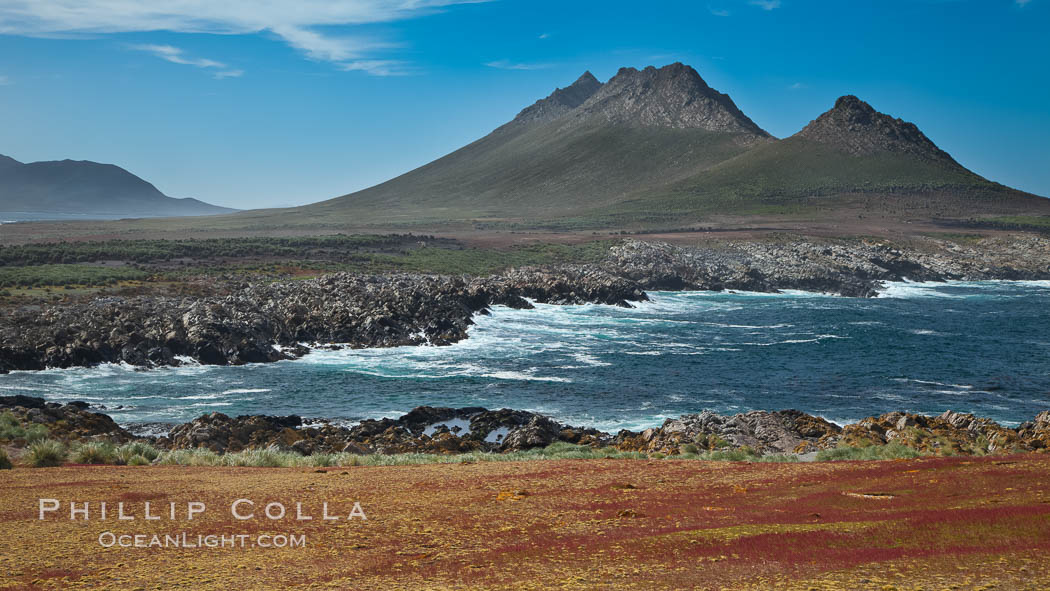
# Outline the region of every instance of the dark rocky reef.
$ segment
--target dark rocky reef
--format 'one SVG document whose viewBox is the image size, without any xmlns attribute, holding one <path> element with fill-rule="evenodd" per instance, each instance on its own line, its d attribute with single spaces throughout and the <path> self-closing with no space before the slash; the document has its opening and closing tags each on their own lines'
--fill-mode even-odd
<svg viewBox="0 0 1050 591">
<path fill-rule="evenodd" d="M 874 297 L 885 281 L 931 281 L 1008 279 L 1013 280 L 1050 278 L 1050 239 L 1033 236 L 986 239 L 979 244 L 965 247 L 932 238 L 909 249 L 878 240 L 821 241 L 805 239 L 753 242 L 712 242 L 709 246 L 689 247 L 635 240 L 628 240 L 612 248 L 603 267 L 608 273 L 636 281 L 640 288 L 650 290 L 736 290 L 764 292 L 792 289 L 859 297 Z"/>
<path fill-rule="evenodd" d="M 134 435 L 122 428 L 106 414 L 89 411 L 90 406 L 87 402 L 76 401 L 65 404 L 47 402 L 41 398 L 19 395 L 13 396 L 0 396 L 0 411 L 9 412 L 23 425 L 40 424 L 46 426 L 50 437 L 67 441 L 107 440 L 121 443 L 135 439 Z M 16 440 L 10 443 L 17 447 L 24 446 L 27 442 Z"/>
<path fill-rule="evenodd" d="M 796 410 L 772 411 L 753 411 L 732 416 L 725 416 L 709 411 L 666 420 L 660 428 L 650 428 L 638 434 L 623 430 L 614 438 L 613 443 L 618 449 L 671 455 L 680 453 L 683 447 L 692 444 L 699 451 L 714 451 L 722 449 L 737 449 L 747 447 L 759 453 L 799 453 L 816 449 L 819 443 L 833 438 L 840 433 L 841 428 L 818 417 L 814 417 Z"/>
<path fill-rule="evenodd" d="M 861 297 L 875 296 L 884 281 L 908 280 L 1050 279 L 1050 240 L 1040 237 L 989 238 L 971 247 L 930 239 L 919 248 L 902 248 L 882 241 L 785 239 L 756 242 L 715 242 L 692 248 L 629 239 L 611 248 L 605 259 L 595 264 L 516 269 L 491 277 L 454 277 L 412 274 L 362 275 L 339 273 L 308 280 L 234 285 L 230 296 L 189 298 L 146 296 L 98 298 L 85 302 L 0 311 L 0 372 L 121 362 L 142 367 L 178 365 L 181 358 L 217 365 L 268 362 L 297 357 L 308 351 L 301 343 L 338 344 L 354 347 L 384 347 L 421 344 L 446 345 L 465 338 L 473 316 L 496 304 L 528 309 L 530 300 L 556 304 L 598 303 L 623 306 L 648 298 L 643 290 L 739 290 L 765 292 L 794 289 Z"/>
<path fill-rule="evenodd" d="M 247 415 L 234 417 L 215 412 L 176 426 L 162 438 L 135 437 L 103 414 L 88 411 L 88 403 L 74 402 L 63 405 L 28 396 L 0 396 L 0 411 L 10 411 L 24 424 L 46 424 L 51 437 L 70 442 L 102 439 L 120 442 L 141 438 L 167 449 L 208 449 L 218 453 L 275 447 L 308 455 L 324 453 L 386 454 L 407 453 L 452 454 L 480 451 L 497 453 L 542 448 L 557 442 L 667 455 L 748 448 L 759 454 L 800 454 L 843 446 L 865 446 L 895 443 L 929 454 L 971 455 L 1050 451 L 1050 410 L 1015 428 L 1005 427 L 987 418 L 950 411 L 934 417 L 895 411 L 842 427 L 797 410 L 754 411 L 728 416 L 708 411 L 667 420 L 660 426 L 637 433 L 625 430 L 613 435 L 591 428 L 568 426 L 540 414 L 510 409 L 419 407 L 396 419 L 365 420 L 349 427 L 319 419 L 307 421 L 298 416 Z M 8 442 L 18 448 L 26 443 Z"/>
<path fill-rule="evenodd" d="M 524 411 L 503 409 L 418 407 L 398 419 L 365 420 L 352 427 L 337 426 L 323 421 L 316 421 L 307 426 L 299 416 L 276 417 L 257 415 L 230 417 L 221 413 L 213 413 L 174 428 L 169 435 L 158 440 L 160 445 L 174 449 L 205 448 L 220 453 L 275 446 L 305 454 L 348 452 L 362 454 L 428 453 L 445 454 L 478 451 L 501 452 L 544 447 L 556 441 L 583 444 L 605 444 L 609 436 L 596 430 L 569 427 L 558 423 L 547 417 Z"/>
<path fill-rule="evenodd" d="M 495 277 L 473 278 L 399 274 L 371 276 L 340 273 L 309 280 L 243 285 L 228 297 L 181 298 L 163 297 L 101 297 L 86 303 L 6 312 L 0 325 L 0 371 L 31 370 L 122 362 L 141 367 L 178 365 L 183 355 L 204 364 L 222 365 L 268 362 L 297 357 L 307 351 L 300 343 L 338 343 L 356 347 L 383 347 L 426 344 L 445 345 L 465 338 L 473 316 L 495 304 L 529 309 L 527 298 L 546 303 L 571 304 L 594 302 L 624 306 L 647 297 L 633 282 L 592 267 L 562 267 L 545 270 L 516 270 Z"/>
</svg>

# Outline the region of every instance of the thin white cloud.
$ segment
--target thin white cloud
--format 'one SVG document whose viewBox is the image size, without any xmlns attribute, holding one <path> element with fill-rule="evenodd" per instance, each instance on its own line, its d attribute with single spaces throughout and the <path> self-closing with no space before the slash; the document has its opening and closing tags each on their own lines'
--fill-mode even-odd
<svg viewBox="0 0 1050 591">
<path fill-rule="evenodd" d="M 13 84 L 14 83 L 10 80 L 8 76 L 4 75 L 0 75 L 0 86 L 5 86 Z"/>
<path fill-rule="evenodd" d="M 130 48 L 151 53 L 160 58 L 173 63 L 185 65 L 190 65 L 202 68 L 226 68 L 225 64 L 213 60 L 201 58 L 188 58 L 182 49 L 169 45 L 159 45 L 148 44 L 144 45 L 134 45 Z"/>
<path fill-rule="evenodd" d="M 213 78 L 220 80 L 227 78 L 238 78 L 244 75 L 244 71 L 239 69 L 234 69 L 232 70 L 228 70 L 218 71 L 212 74 Z"/>
<path fill-rule="evenodd" d="M 715 16 L 722 17 L 728 17 L 732 14 L 728 9 L 722 8 L 714 8 L 709 6 L 708 9 L 711 14 Z"/>
<path fill-rule="evenodd" d="M 405 62 L 398 60 L 359 60 L 338 64 L 340 69 L 346 71 L 362 71 L 375 76 L 393 76 L 406 75 L 410 73 Z"/>
<path fill-rule="evenodd" d="M 751 0 L 748 2 L 752 5 L 758 6 L 764 10 L 769 11 L 779 8 L 781 5 L 781 0 Z"/>
<path fill-rule="evenodd" d="M 538 36 L 539 39 L 543 40 L 547 39 L 551 37 L 551 34 L 547 33 L 543 33 Z"/>
<path fill-rule="evenodd" d="M 226 78 L 239 77 L 243 75 L 243 70 L 235 69 L 229 69 L 227 65 L 221 62 L 205 58 L 197 58 L 187 57 L 183 49 L 170 45 L 144 44 L 142 45 L 131 45 L 131 49 L 147 52 L 167 61 L 182 65 L 188 65 L 201 68 L 218 70 L 213 73 L 213 77 L 220 80 Z"/>
<path fill-rule="evenodd" d="M 808 85 L 805 84 L 801 82 L 796 82 L 788 86 L 789 89 L 794 90 L 798 90 L 808 88 Z"/>
<path fill-rule="evenodd" d="M 392 60 L 377 59 L 376 52 L 392 45 L 350 35 L 321 32 L 320 27 L 350 26 L 397 21 L 432 13 L 450 5 L 485 2 L 489 0 L 267 0 L 167 0 L 163 3 L 138 0 L 0 0 L 0 34 L 46 37 L 157 31 L 169 31 L 182 33 L 251 34 L 270 32 L 311 59 L 337 63 L 344 70 L 359 70 L 384 76 L 382 67 L 362 68 L 362 63 Z"/>
<path fill-rule="evenodd" d="M 1032 0 L 1015 0 L 1016 4 L 1020 7 L 1024 7 L 1028 5 L 1031 1 Z"/>
<path fill-rule="evenodd" d="M 534 70 L 545 69 L 551 67 L 550 64 L 536 63 L 517 63 L 504 59 L 485 63 L 484 65 L 491 68 L 510 70 Z"/>
</svg>

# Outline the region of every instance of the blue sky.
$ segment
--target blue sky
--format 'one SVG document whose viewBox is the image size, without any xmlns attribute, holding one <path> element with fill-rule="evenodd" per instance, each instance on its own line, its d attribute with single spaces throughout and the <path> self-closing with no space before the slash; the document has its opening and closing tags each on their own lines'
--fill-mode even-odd
<svg viewBox="0 0 1050 591">
<path fill-rule="evenodd" d="M 169 0 L 163 3 L 134 0 L 0 0 L 0 153 L 25 161 L 72 158 L 116 163 L 152 182 L 167 194 L 241 208 L 293 205 L 321 200 L 361 189 L 416 167 L 486 134 L 524 107 L 589 70 L 604 82 L 622 66 L 643 67 L 681 61 L 694 66 L 711 86 L 728 93 L 753 120 L 778 137 L 791 135 L 845 94 L 856 94 L 882 111 L 913 122 L 964 165 L 993 180 L 1050 197 L 1050 0 L 928 0 L 830 1 L 775 0 L 647 1 L 496 0 L 484 3 L 441 0 L 250 1 Z"/>
</svg>

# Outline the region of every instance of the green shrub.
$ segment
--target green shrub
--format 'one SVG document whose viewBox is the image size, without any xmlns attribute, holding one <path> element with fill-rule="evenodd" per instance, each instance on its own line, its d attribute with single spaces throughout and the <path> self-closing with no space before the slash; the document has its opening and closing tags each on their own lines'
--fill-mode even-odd
<svg viewBox="0 0 1050 591">
<path fill-rule="evenodd" d="M 273 445 L 263 449 L 250 450 L 234 453 L 228 453 L 222 456 L 222 465 L 229 466 L 264 467 L 286 467 L 299 466 L 304 457 L 294 452 L 283 451 Z"/>
<path fill-rule="evenodd" d="M 0 470 L 11 469 L 12 467 L 12 463 L 9 458 L 6 451 L 2 448 L 0 448 Z"/>
<path fill-rule="evenodd" d="M 16 417 L 9 411 L 4 411 L 0 416 L 0 438 L 7 439 L 12 439 L 16 437 L 10 435 L 11 432 L 22 427 Z"/>
<path fill-rule="evenodd" d="M 74 463 L 87 464 L 111 464 L 115 462 L 116 458 L 116 449 L 114 445 L 107 441 L 97 441 L 83 444 L 79 446 L 73 451 L 72 460 Z"/>
<path fill-rule="evenodd" d="M 49 435 L 49 431 L 45 424 L 33 424 L 24 428 L 24 434 L 23 436 L 27 443 L 33 443 L 47 439 Z"/>
<path fill-rule="evenodd" d="M 142 441 L 134 441 L 122 445 L 115 450 L 115 458 L 117 464 L 124 464 L 131 465 L 131 459 L 137 456 L 143 458 L 147 463 L 151 463 L 161 455 L 161 451 L 150 444 Z"/>
<path fill-rule="evenodd" d="M 210 450 L 205 448 L 199 448 L 197 449 L 183 449 L 166 452 L 161 455 L 159 463 L 166 465 L 201 466 L 216 466 L 221 464 L 221 456 Z"/>
<path fill-rule="evenodd" d="M 328 467 L 337 466 L 336 462 L 337 458 L 335 454 L 316 454 L 304 457 L 304 460 L 309 462 L 313 467 Z"/>
<path fill-rule="evenodd" d="M 798 455 L 786 454 L 768 454 L 749 460 L 752 461 L 766 463 L 795 463 L 800 461 Z"/>
<path fill-rule="evenodd" d="M 131 466 L 139 466 L 150 465 L 151 462 L 145 457 L 141 455 L 134 455 L 126 460 L 126 465 Z"/>
<path fill-rule="evenodd" d="M 48 428 L 42 424 L 32 424 L 24 427 L 11 411 L 6 411 L 0 415 L 0 440 L 12 440 L 21 438 L 26 440 L 30 444 L 46 439 L 49 433 Z"/>
<path fill-rule="evenodd" d="M 39 441 L 30 445 L 25 457 L 27 462 L 32 466 L 38 468 L 59 466 L 66 460 L 67 452 L 65 445 L 60 442 L 55 440 L 47 439 L 48 440 Z"/>
</svg>

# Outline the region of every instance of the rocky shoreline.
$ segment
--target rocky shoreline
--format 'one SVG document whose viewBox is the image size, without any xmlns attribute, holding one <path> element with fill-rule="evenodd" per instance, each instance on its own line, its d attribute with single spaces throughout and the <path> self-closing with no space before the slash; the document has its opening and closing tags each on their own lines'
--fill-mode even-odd
<svg viewBox="0 0 1050 591">
<path fill-rule="evenodd" d="M 99 297 L 91 300 L 3 310 L 0 323 L 0 372 L 95 365 L 122 362 L 141 367 L 177 366 L 185 360 L 218 365 L 270 362 L 299 357 L 308 350 L 301 343 L 333 343 L 353 347 L 384 347 L 427 344 L 444 345 L 465 339 L 474 314 L 485 314 L 494 304 L 529 309 L 532 301 L 556 304 L 598 303 L 625 306 L 647 299 L 645 290 L 739 290 L 767 292 L 789 289 L 823 292 L 855 297 L 873 297 L 884 281 L 919 280 L 1050 279 L 1050 239 L 1026 235 L 984 240 L 970 247 L 930 238 L 918 247 L 902 248 L 878 240 L 820 241 L 801 239 L 755 242 L 729 242 L 694 248 L 628 239 L 612 247 L 603 260 L 592 264 L 515 269 L 490 277 L 442 276 L 412 274 L 362 275 L 339 273 L 306 280 L 231 285 L 231 295 L 206 297 Z"/>
<path fill-rule="evenodd" d="M 987 418 L 949 411 L 934 417 L 896 411 L 842 426 L 796 410 L 754 411 L 728 416 L 708 411 L 667 420 L 659 427 L 637 432 L 623 430 L 614 434 L 587 427 L 569 426 L 537 413 L 508 409 L 418 407 L 398 418 L 369 419 L 352 426 L 340 426 L 320 419 L 307 422 L 300 416 L 249 415 L 234 417 L 215 412 L 173 427 L 167 434 L 157 437 L 136 436 L 84 402 L 61 404 L 30 396 L 4 396 L 0 398 L 0 412 L 11 413 L 22 425 L 39 424 L 48 427 L 49 437 L 68 443 L 146 441 L 164 450 L 205 449 L 221 454 L 256 449 L 274 448 L 304 455 L 341 453 L 390 455 L 402 453 L 453 454 L 476 452 L 506 453 L 546 447 L 556 442 L 652 455 L 669 456 L 717 451 L 745 450 L 754 454 L 803 454 L 845 446 L 861 447 L 897 444 L 925 454 L 976 455 L 1050 451 L 1050 411 L 1045 411 L 1015 428 L 1005 427 Z M 16 440 L 4 442 L 15 448 L 25 448 L 28 442 Z"/>
</svg>

